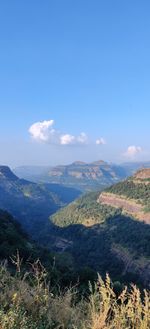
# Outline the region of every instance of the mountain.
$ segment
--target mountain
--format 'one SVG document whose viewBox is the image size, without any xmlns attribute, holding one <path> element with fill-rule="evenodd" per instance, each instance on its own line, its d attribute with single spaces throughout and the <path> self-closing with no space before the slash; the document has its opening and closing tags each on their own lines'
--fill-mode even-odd
<svg viewBox="0 0 150 329">
<path fill-rule="evenodd" d="M 50 184 L 37 184 L 23 179 L 19 179 L 7 166 L 0 166 L 0 208 L 6 210 L 12 214 L 21 224 L 24 229 L 31 235 L 37 238 L 41 231 L 48 222 L 48 217 L 59 209 L 63 206 L 74 200 L 76 197 L 80 195 L 80 192 L 74 189 L 62 187 L 62 186 Z"/>
<path fill-rule="evenodd" d="M 87 267 L 99 272 L 102 276 L 108 271 L 114 280 L 137 283 L 149 287 L 150 279 L 150 219 L 149 215 L 150 203 L 150 169 L 146 169 L 139 171 L 133 176 L 128 179 L 114 185 L 102 192 L 92 192 L 75 201 L 65 208 L 59 211 L 51 217 L 51 221 L 55 224 L 58 230 L 57 237 L 53 247 L 60 251 L 64 250 L 71 254 L 77 267 Z"/>
<path fill-rule="evenodd" d="M 32 177 L 32 180 L 37 181 L 61 184 L 69 187 L 73 187 L 79 189 L 84 192 L 84 191 L 99 190 L 116 182 L 126 177 L 126 172 L 121 166 L 107 163 L 101 160 L 94 162 L 90 163 L 80 162 L 82 161 L 77 161 L 69 165 L 62 165 L 50 168 L 49 169 L 45 168 L 43 169 L 43 173 L 39 173 L 39 175 L 35 175 L 32 170 L 29 171 L 28 168 L 16 168 L 15 173 L 19 174 L 20 177 L 29 177 L 29 173 L 30 171 L 30 177 Z M 37 169 L 36 173 L 38 171 L 38 167 Z"/>
</svg>

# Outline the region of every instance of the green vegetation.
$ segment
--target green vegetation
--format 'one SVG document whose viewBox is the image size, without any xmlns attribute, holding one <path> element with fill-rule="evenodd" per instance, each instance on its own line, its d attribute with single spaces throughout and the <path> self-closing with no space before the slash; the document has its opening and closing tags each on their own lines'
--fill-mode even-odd
<svg viewBox="0 0 150 329">
<path fill-rule="evenodd" d="M 75 224 L 81 224 L 89 226 L 93 225 L 96 223 L 101 223 L 105 221 L 107 219 L 114 216 L 118 215 L 121 211 L 116 209 L 115 208 L 106 206 L 99 203 L 97 201 L 99 194 L 98 192 L 92 192 L 88 194 L 73 202 L 69 205 L 56 213 L 50 218 L 55 224 L 63 227 L 68 225 Z"/>
<path fill-rule="evenodd" d="M 108 270 L 111 277 L 114 281 L 119 281 L 123 283 L 128 283 L 133 282 L 144 287 L 148 287 L 150 280 L 150 273 L 149 269 L 150 263 L 150 226 L 127 217 L 120 215 L 109 219 L 104 223 L 95 225 L 91 227 L 86 227 L 82 225 L 71 225 L 59 230 L 58 231 L 57 236 L 63 237 L 67 241 L 71 241 L 71 243 L 67 245 L 65 252 L 69 253 L 72 256 L 74 267 L 80 270 L 84 268 L 88 270 L 91 269 L 96 272 L 99 272 L 103 278 Z M 61 251 L 61 248 L 57 249 L 57 245 L 54 241 L 54 247 L 56 251 Z"/>
<path fill-rule="evenodd" d="M 32 253 L 32 244 L 28 241 L 27 237 L 23 231 L 18 223 L 14 221 L 11 215 L 4 211 L 0 210 L 0 259 L 4 259 L 9 258 L 9 256 L 15 253 L 17 249 L 20 250 L 21 254 L 24 256 L 28 254 Z"/>
<path fill-rule="evenodd" d="M 124 181 L 116 184 L 105 190 L 108 192 L 120 195 L 123 195 L 130 199 L 134 199 L 138 202 L 145 206 L 145 208 L 150 209 L 150 184 L 146 184 L 147 180 L 146 180 L 145 184 L 143 183 L 134 183 L 133 179 L 129 179 L 129 180 Z"/>
<path fill-rule="evenodd" d="M 71 203 L 69 206 L 64 208 L 54 214 L 51 219 L 55 224 L 63 227 L 72 224 L 81 224 L 89 226 L 94 224 L 99 223 L 105 222 L 108 218 L 113 217 L 121 213 L 121 210 L 107 205 L 102 204 L 97 202 L 100 192 L 92 192 Z M 147 182 L 139 184 L 134 182 L 132 178 L 118 183 L 104 190 L 107 192 L 119 195 L 122 195 L 130 199 L 134 199 L 145 207 L 145 211 L 150 211 L 150 186 Z"/>
<path fill-rule="evenodd" d="M 31 270 L 22 274 L 21 270 L 20 263 L 16 262 L 17 268 L 16 275 L 12 276 L 5 267 L 0 266 L 0 329 L 56 329 L 60 328 L 67 329 L 100 329 L 104 328 L 109 329 L 149 329 L 150 325 L 150 294 L 145 290 L 141 295 L 139 290 L 135 285 L 128 289 L 126 287 L 122 290 L 117 282 L 113 287 L 108 274 L 104 282 L 99 276 L 95 285 L 89 285 L 88 297 L 80 298 L 77 287 L 55 292 L 48 279 L 46 271 L 38 260 L 31 265 Z"/>
<path fill-rule="evenodd" d="M 99 193 L 95 192 L 83 196 L 51 217 L 53 222 L 45 228 L 41 234 L 41 242 L 45 247 L 40 247 L 31 241 L 8 212 L 0 211 L 0 260 L 6 265 L 0 265 L 0 329 L 105 329 L 148 329 L 150 325 L 150 294 L 144 289 L 149 289 L 150 275 L 150 225 L 137 221 L 132 218 L 122 215 L 121 210 L 106 206 L 97 202 Z M 129 180 L 110 188 L 109 192 L 115 189 L 118 193 L 137 200 L 148 206 L 149 194 L 148 184 L 134 184 Z M 24 183 L 23 193 L 27 199 L 38 198 L 38 190 Z M 41 210 L 42 219 L 42 208 L 38 208 L 38 200 L 36 210 L 33 202 L 33 213 Z M 55 186 L 53 191 L 54 195 L 58 186 Z M 136 192 L 136 188 L 140 186 L 140 190 Z M 97 281 L 97 273 L 101 274 Z M 110 274 L 112 281 L 106 273 Z M 129 289 L 124 286 L 129 284 Z M 17 270 L 15 274 L 14 264 Z M 131 285 L 132 282 L 138 286 Z"/>
<path fill-rule="evenodd" d="M 66 251 L 73 257 L 74 267 L 80 268 L 84 267 L 99 272 L 103 278 L 108 270 L 112 279 L 127 283 L 133 282 L 141 286 L 148 286 L 150 279 L 149 267 L 150 265 L 150 225 L 140 222 L 133 218 L 122 215 L 122 210 L 96 202 L 100 194 L 92 192 L 75 201 L 55 214 L 50 218 L 57 227 L 58 236 L 67 240 L 65 251 Z M 129 180 L 115 185 L 106 190 L 111 193 L 115 193 L 119 195 L 125 195 L 129 198 L 133 198 L 143 203 L 148 209 L 150 197 L 148 184 L 134 184 L 130 178 Z M 53 246 L 57 251 L 61 251 L 60 247 L 57 250 L 57 244 Z"/>
</svg>

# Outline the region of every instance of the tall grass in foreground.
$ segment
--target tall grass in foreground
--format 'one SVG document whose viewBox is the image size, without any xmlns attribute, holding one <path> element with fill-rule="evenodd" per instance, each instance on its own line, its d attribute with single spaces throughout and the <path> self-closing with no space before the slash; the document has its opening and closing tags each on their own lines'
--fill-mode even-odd
<svg viewBox="0 0 150 329">
<path fill-rule="evenodd" d="M 90 293 L 88 298 L 77 300 L 78 293 L 75 288 L 71 288 L 59 293 L 54 294 L 50 285 L 47 281 L 47 274 L 45 270 L 38 260 L 33 264 L 30 272 L 23 275 L 20 270 L 20 266 L 17 264 L 17 271 L 15 276 L 11 276 L 5 266 L 0 266 L 0 329 L 89 329 L 150 329 L 150 295 L 148 291 L 143 291 L 142 298 L 139 290 L 136 286 L 132 286 L 129 292 L 126 287 L 118 297 L 115 293 L 108 274 L 104 282 L 99 275 L 97 282 L 94 287 L 90 283 Z"/>
</svg>

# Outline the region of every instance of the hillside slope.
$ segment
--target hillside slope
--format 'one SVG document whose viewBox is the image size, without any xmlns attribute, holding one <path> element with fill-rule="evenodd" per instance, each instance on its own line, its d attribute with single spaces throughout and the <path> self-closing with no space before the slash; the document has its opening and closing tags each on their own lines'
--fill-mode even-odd
<svg viewBox="0 0 150 329">
<path fill-rule="evenodd" d="M 18 178 L 8 167 L 4 166 L 0 166 L 0 208 L 6 210 L 19 220 L 21 224 L 28 232 L 30 234 L 36 238 L 40 231 L 48 222 L 48 217 L 59 209 L 73 200 L 81 193 L 77 190 L 64 188 L 58 185 L 50 185 L 38 184 L 21 179 Z"/>
<path fill-rule="evenodd" d="M 117 184 L 111 187 L 105 192 L 101 193 L 98 200 L 102 204 L 122 209 L 122 212 L 132 216 L 139 220 L 143 221 L 150 224 L 150 169 L 144 169 L 137 172 L 134 176 L 123 182 Z"/>
<path fill-rule="evenodd" d="M 82 224 L 88 226 L 98 223 L 104 222 L 108 218 L 116 215 L 119 213 L 126 213 L 136 218 L 144 221 L 148 223 L 150 222 L 150 211 L 149 213 L 150 205 L 150 169 L 145 169 L 139 171 L 133 176 L 128 179 L 111 186 L 101 193 L 97 192 L 92 192 L 76 200 L 67 207 L 57 212 L 52 218 L 53 222 L 61 226 L 65 226 L 71 224 Z"/>
<path fill-rule="evenodd" d="M 9 213 L 0 209 L 0 260 L 7 259 L 8 259 L 15 254 L 18 249 L 20 253 L 23 256 L 28 257 L 32 252 L 32 245 L 29 241 L 26 235 L 23 231 L 20 226 L 13 218 Z"/>
<path fill-rule="evenodd" d="M 60 238 L 64 237 L 66 246 L 65 251 L 72 254 L 77 266 L 87 266 L 103 274 L 108 271 L 113 279 L 125 280 L 129 281 L 138 282 L 149 286 L 150 278 L 150 225 L 147 225 L 148 221 L 143 222 L 138 219 L 139 208 L 136 215 L 125 212 L 121 205 L 108 202 L 101 200 L 102 196 L 115 194 L 118 198 L 124 195 L 125 199 L 131 202 L 135 201 L 142 209 L 148 218 L 149 214 L 148 210 L 150 198 L 149 181 L 149 177 L 145 177 L 144 171 L 137 175 L 127 180 L 112 186 L 102 193 L 91 193 L 77 200 L 51 217 L 54 224 L 61 228 L 60 233 Z M 61 250 L 57 237 L 56 249 Z M 141 178 L 142 182 L 138 183 Z"/>
</svg>

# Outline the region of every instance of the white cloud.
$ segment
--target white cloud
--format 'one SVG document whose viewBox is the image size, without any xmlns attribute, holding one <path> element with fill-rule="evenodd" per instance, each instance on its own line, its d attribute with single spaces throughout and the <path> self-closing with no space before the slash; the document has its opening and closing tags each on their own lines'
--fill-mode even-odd
<svg viewBox="0 0 150 329">
<path fill-rule="evenodd" d="M 136 158 L 134 157 L 142 152 L 142 148 L 140 146 L 136 146 L 132 145 L 133 146 L 129 146 L 127 149 L 127 150 L 123 155 L 128 158 Z"/>
<path fill-rule="evenodd" d="M 74 136 L 69 134 L 65 134 L 60 136 L 60 144 L 63 145 L 74 145 L 79 144 L 83 145 L 87 144 L 88 140 L 88 139 L 87 135 L 83 132 L 78 136 Z"/>
<path fill-rule="evenodd" d="M 38 141 L 40 141 L 47 142 L 50 138 L 51 136 L 55 134 L 55 130 L 51 127 L 54 125 L 54 120 L 52 120 L 46 121 L 46 120 L 42 122 L 37 122 L 32 125 L 31 126 L 29 129 L 29 133 L 31 134 L 32 138 Z"/>
<path fill-rule="evenodd" d="M 105 139 L 102 137 L 96 140 L 96 145 L 105 145 L 106 143 Z"/>
<path fill-rule="evenodd" d="M 50 120 L 46 121 L 46 120 L 42 122 L 37 122 L 31 125 L 30 129 L 29 127 L 29 132 L 32 138 L 38 142 L 42 142 L 51 144 L 66 145 L 82 145 L 87 144 L 88 140 L 88 138 L 87 136 L 83 131 L 80 135 L 76 136 L 69 134 L 63 134 L 53 128 L 54 122 L 54 120 Z"/>
<path fill-rule="evenodd" d="M 75 140 L 75 136 L 69 135 L 70 134 L 67 134 L 60 136 L 60 144 L 63 145 L 67 145 L 74 144 Z"/>
</svg>

